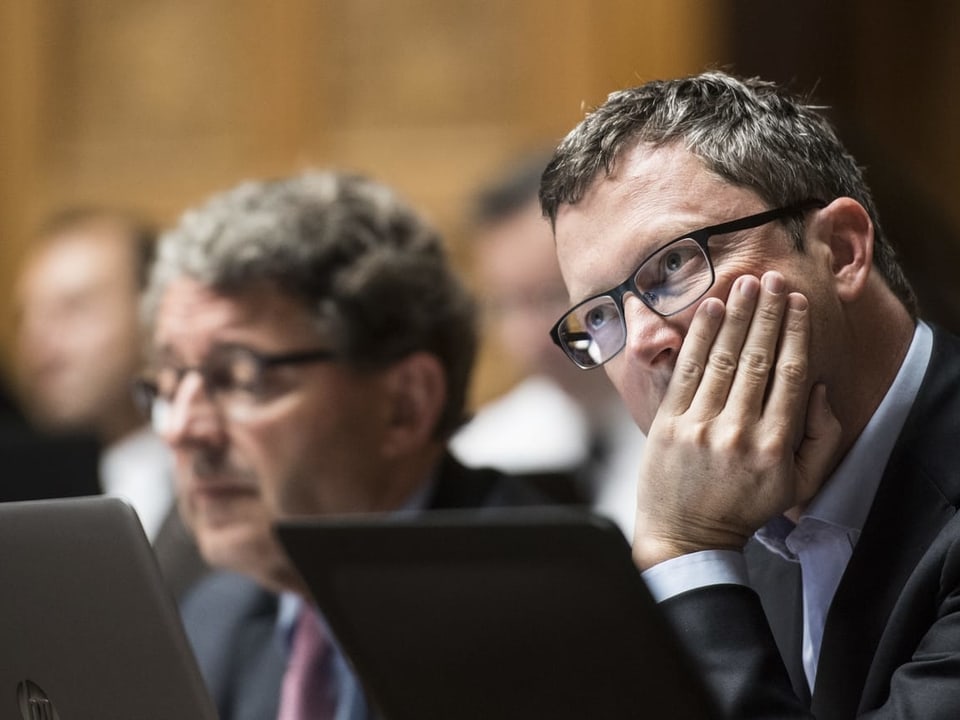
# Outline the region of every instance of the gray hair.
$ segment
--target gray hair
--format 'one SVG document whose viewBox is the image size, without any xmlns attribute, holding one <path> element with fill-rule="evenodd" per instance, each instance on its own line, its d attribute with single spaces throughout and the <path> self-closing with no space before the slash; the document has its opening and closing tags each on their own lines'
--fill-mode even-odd
<svg viewBox="0 0 960 720">
<path fill-rule="evenodd" d="M 294 178 L 244 183 L 185 213 L 176 227 L 162 235 L 143 306 L 143 321 L 152 327 L 162 294 L 170 282 L 185 276 L 225 295 L 240 293 L 255 284 L 265 283 L 301 301 L 321 328 L 329 332 L 342 361 L 364 370 L 378 370 L 417 351 L 427 351 L 440 359 L 446 371 L 447 404 L 435 432 L 446 438 L 464 421 L 465 400 L 477 344 L 474 303 L 449 263 L 440 236 L 389 188 L 359 176 L 316 170 Z"/>
<path fill-rule="evenodd" d="M 578 203 L 596 177 L 613 173 L 618 158 L 641 142 L 657 148 L 679 142 L 717 175 L 734 184 L 751 189 L 773 207 L 787 206 L 815 197 L 828 202 L 839 197 L 853 197 L 867 210 L 874 227 L 874 266 L 914 318 L 917 313 L 917 299 L 896 258 L 895 250 L 884 235 L 874 203 L 860 167 L 843 145 L 820 107 L 781 91 L 774 84 L 756 79 L 738 79 L 716 70 L 688 78 L 654 82 L 610 94 L 605 103 L 591 113 L 563 139 L 542 176 L 540 194 L 542 211 L 555 223 L 559 205 Z M 798 251 L 803 249 L 802 228 L 794 220 L 793 235 Z"/>
</svg>

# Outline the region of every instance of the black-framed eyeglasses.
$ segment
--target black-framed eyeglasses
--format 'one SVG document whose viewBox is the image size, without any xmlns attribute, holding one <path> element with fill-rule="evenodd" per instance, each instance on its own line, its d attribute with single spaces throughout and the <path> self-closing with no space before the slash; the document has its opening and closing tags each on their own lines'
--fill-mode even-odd
<svg viewBox="0 0 960 720">
<path fill-rule="evenodd" d="M 269 386 L 267 379 L 269 370 L 277 367 L 335 360 L 339 355 L 329 349 L 315 349 L 273 354 L 261 353 L 245 346 L 223 345 L 214 348 L 202 364 L 192 366 L 163 365 L 134 382 L 134 392 L 139 405 L 148 413 L 156 430 L 162 430 L 181 383 L 188 374 L 196 372 L 200 375 L 205 389 L 211 398 L 226 405 L 233 415 L 254 405 L 262 399 Z"/>
<path fill-rule="evenodd" d="M 635 294 L 648 308 L 661 317 L 669 317 L 689 307 L 707 293 L 715 281 L 715 271 L 708 244 L 710 237 L 758 227 L 775 220 L 801 215 L 812 209 L 825 207 L 827 203 L 816 199 L 808 199 L 798 203 L 692 231 L 663 245 L 642 261 L 634 272 L 620 285 L 583 300 L 561 317 L 550 331 L 552 339 L 576 365 L 583 369 L 590 369 L 602 365 L 619 353 L 626 344 L 627 333 L 623 302 L 624 295 L 629 292 Z"/>
</svg>

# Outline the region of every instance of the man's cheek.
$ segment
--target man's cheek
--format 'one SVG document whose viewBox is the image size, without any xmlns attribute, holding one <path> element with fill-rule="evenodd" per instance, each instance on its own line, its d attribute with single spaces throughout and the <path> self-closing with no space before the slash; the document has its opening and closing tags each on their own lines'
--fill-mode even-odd
<svg viewBox="0 0 960 720">
<path fill-rule="evenodd" d="M 628 410 L 632 418 L 644 434 L 648 432 L 664 395 L 666 388 L 666 382 L 656 382 L 649 376 L 641 377 L 609 372 L 610 379 Z"/>
</svg>

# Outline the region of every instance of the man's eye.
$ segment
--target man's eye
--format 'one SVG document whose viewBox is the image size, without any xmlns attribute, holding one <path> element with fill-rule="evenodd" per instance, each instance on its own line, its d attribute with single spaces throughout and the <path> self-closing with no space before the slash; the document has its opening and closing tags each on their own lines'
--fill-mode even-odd
<svg viewBox="0 0 960 720">
<path fill-rule="evenodd" d="M 674 250 L 666 255 L 663 262 L 664 270 L 667 273 L 673 273 L 681 269 L 689 257 L 689 256 L 680 251 Z"/>
<path fill-rule="evenodd" d="M 584 324 L 586 329 L 592 332 L 601 329 L 611 318 L 613 312 L 611 307 L 604 305 L 600 305 L 592 308 L 587 311 L 584 317 Z"/>
<path fill-rule="evenodd" d="M 224 392 L 239 392 L 255 394 L 261 391 L 262 379 L 261 369 L 256 359 L 244 353 L 238 353 L 223 359 L 223 362 L 211 367 L 208 373 L 209 382 L 215 387 Z"/>
<path fill-rule="evenodd" d="M 682 271 L 689 273 L 695 271 L 703 264 L 698 262 L 691 264 L 691 261 L 699 260 L 703 257 L 702 253 L 698 247 L 694 245 L 682 245 L 672 249 L 665 254 L 661 262 L 662 274 L 666 280 Z"/>
</svg>

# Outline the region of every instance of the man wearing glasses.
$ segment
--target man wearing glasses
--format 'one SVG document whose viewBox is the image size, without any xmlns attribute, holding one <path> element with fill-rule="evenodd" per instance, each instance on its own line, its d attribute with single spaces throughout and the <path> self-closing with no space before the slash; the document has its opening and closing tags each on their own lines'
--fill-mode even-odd
<svg viewBox="0 0 960 720">
<path fill-rule="evenodd" d="M 386 188 L 358 177 L 316 171 L 293 179 L 244 184 L 185 214 L 177 227 L 163 236 L 143 306 L 152 337 L 149 368 L 140 386 L 157 430 L 175 452 L 179 508 L 208 562 L 235 574 L 215 574 L 183 603 L 185 622 L 222 720 L 249 718 L 365 718 L 371 716 L 358 685 L 310 605 L 300 600 L 307 592 L 271 533 L 271 522 L 282 516 L 527 503 L 537 500 L 524 486 L 489 471 L 464 469 L 446 453 L 446 440 L 463 420 L 465 396 L 476 345 L 473 304 L 450 267 L 437 234 Z"/>
<path fill-rule="evenodd" d="M 558 256 L 573 306 L 554 326 L 551 336 L 575 364 L 589 371 L 602 365 L 648 437 L 640 471 L 634 555 L 652 590 L 699 662 L 729 718 L 955 718 L 960 712 L 960 519 L 955 516 L 960 497 L 960 342 L 917 319 L 916 301 L 884 234 L 861 171 L 817 110 L 759 80 L 742 81 L 716 72 L 616 92 L 563 140 L 542 178 L 541 205 L 554 226 Z"/>
</svg>

